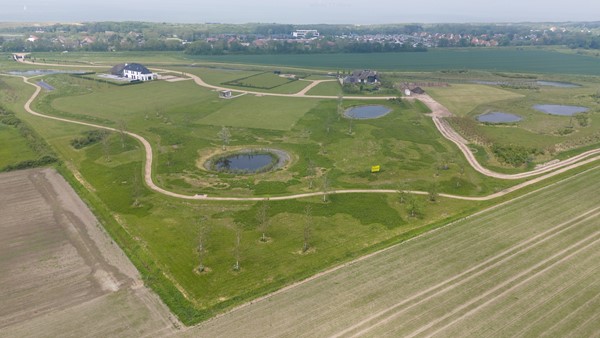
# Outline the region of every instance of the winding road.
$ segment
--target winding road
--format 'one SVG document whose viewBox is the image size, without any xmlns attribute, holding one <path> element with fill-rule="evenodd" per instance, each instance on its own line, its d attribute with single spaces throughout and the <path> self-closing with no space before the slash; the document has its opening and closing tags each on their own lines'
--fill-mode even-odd
<svg viewBox="0 0 600 338">
<path fill-rule="evenodd" d="M 453 129 L 444 118 L 453 115 L 445 107 L 426 94 L 403 98 L 403 99 L 418 100 L 424 103 L 431 111 L 430 115 L 436 127 L 445 138 L 457 145 L 471 166 L 480 173 L 487 176 L 501 179 L 512 180 L 527 178 L 540 175 L 535 178 L 490 195 L 474 197 L 445 194 L 439 194 L 439 196 L 454 199 L 476 201 L 484 201 L 494 199 L 578 167 L 595 161 L 600 160 L 600 149 L 591 150 L 565 160 L 527 172 L 515 174 L 506 174 L 494 172 L 482 166 L 477 160 L 468 146 L 468 142 Z M 192 195 L 185 195 L 166 190 L 156 185 L 152 177 L 153 151 L 151 145 L 144 137 L 129 131 L 123 131 L 128 135 L 138 140 L 143 146 L 145 151 L 144 180 L 149 188 L 164 195 L 176 198 L 192 200 L 235 201 L 286 200 L 334 194 L 367 193 L 398 193 L 400 190 L 384 189 L 357 189 L 337 190 L 269 197 L 215 197 L 202 194 Z M 241 93 L 262 96 L 295 97 L 326 99 L 337 99 L 337 96 L 327 96 L 305 95 L 309 90 L 325 80 L 316 80 L 299 92 L 294 94 L 283 94 L 248 91 L 233 89 L 211 85 L 203 81 L 199 76 L 185 72 L 181 74 L 189 77 L 199 86 L 214 90 L 229 90 Z M 24 109 L 32 115 L 57 121 L 87 126 L 117 132 L 122 131 L 106 126 L 74 120 L 47 115 L 34 111 L 31 107 L 32 102 L 37 98 L 42 88 L 38 85 L 29 81 L 29 77 L 21 76 L 24 82 L 35 87 L 35 91 L 25 104 Z M 397 97 L 375 97 L 345 96 L 344 99 L 369 100 L 383 100 Z M 92 65 L 85 66 L 79 65 L 43 64 L 45 66 L 70 67 L 83 67 L 106 68 L 110 66 Z M 428 192 L 418 191 L 405 191 L 408 193 L 427 196 Z M 162 72 L 176 72 L 171 70 L 154 68 L 153 71 Z M 30 61 L 20 60 L 19 62 L 38 65 Z"/>
</svg>

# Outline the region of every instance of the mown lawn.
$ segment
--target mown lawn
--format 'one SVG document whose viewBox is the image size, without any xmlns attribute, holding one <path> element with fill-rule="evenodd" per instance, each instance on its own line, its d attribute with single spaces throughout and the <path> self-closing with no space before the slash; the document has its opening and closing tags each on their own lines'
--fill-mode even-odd
<svg viewBox="0 0 600 338">
<path fill-rule="evenodd" d="M 337 80 L 335 81 L 331 81 L 323 82 L 319 84 L 308 92 L 307 95 L 315 95 L 332 96 L 336 96 L 342 93 L 342 89 L 341 86 Z"/>
<path fill-rule="evenodd" d="M 275 97 L 257 97 L 253 95 L 246 95 L 232 100 L 228 100 L 227 105 L 205 117 L 199 120 L 200 123 L 218 126 L 230 126 L 244 128 L 254 128 L 280 130 L 290 130 L 300 118 L 319 103 L 318 99 L 289 98 Z"/>
<path fill-rule="evenodd" d="M 264 72 L 266 73 L 261 73 L 247 77 L 235 79 L 227 82 L 227 84 L 235 86 L 244 87 L 263 89 L 272 89 L 279 86 L 286 84 L 294 80 L 288 78 L 282 77 L 272 72 Z"/>
<path fill-rule="evenodd" d="M 480 105 L 505 100 L 513 100 L 523 97 L 524 95 L 495 87 L 485 85 L 453 84 L 448 87 L 437 87 L 427 88 L 427 93 L 447 108 L 454 114 L 461 116 L 466 115 Z"/>
</svg>

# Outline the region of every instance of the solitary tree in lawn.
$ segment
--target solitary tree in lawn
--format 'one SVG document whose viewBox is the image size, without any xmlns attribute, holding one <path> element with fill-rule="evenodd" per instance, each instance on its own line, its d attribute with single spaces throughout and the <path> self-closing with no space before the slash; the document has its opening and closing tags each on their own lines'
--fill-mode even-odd
<svg viewBox="0 0 600 338">
<path fill-rule="evenodd" d="M 423 216 L 423 208 L 420 202 L 416 197 L 409 195 L 408 194 L 408 198 L 406 200 L 406 207 L 410 217 L 415 218 L 419 218 Z"/>
<path fill-rule="evenodd" d="M 229 144 L 231 136 L 231 134 L 228 128 L 224 126 L 223 126 L 221 130 L 219 131 L 218 135 L 222 142 L 222 149 L 225 150 L 226 146 Z"/>
<path fill-rule="evenodd" d="M 210 227 L 207 221 L 207 217 L 200 217 L 197 222 L 198 222 L 198 245 L 197 249 L 199 260 L 198 272 L 204 272 L 206 268 L 205 265 L 205 259 L 207 251 L 207 247 L 208 239 L 210 231 Z"/>
<path fill-rule="evenodd" d="M 309 250 L 310 246 L 311 233 L 312 217 L 312 206 L 310 205 L 306 205 L 305 210 L 305 215 L 303 234 L 304 244 L 303 242 L 303 247 L 302 251 L 303 253 Z"/>
<path fill-rule="evenodd" d="M 101 136 L 101 140 L 105 161 L 109 162 L 111 161 L 110 156 L 110 149 L 109 138 L 110 134 L 107 132 Z"/>
<path fill-rule="evenodd" d="M 119 120 L 118 123 L 118 128 L 121 140 L 121 144 L 122 148 L 125 148 L 127 133 L 127 126 L 125 121 L 123 120 Z"/>
<path fill-rule="evenodd" d="M 323 198 L 323 202 L 327 202 L 328 200 L 330 182 L 328 177 L 326 173 L 323 177 L 323 184 L 322 189 L 323 187 L 323 192 L 322 196 Z"/>
<path fill-rule="evenodd" d="M 314 178 L 316 175 L 316 167 L 314 162 L 310 159 L 308 159 L 307 165 L 306 174 L 308 178 L 309 189 L 313 189 Z"/>
<path fill-rule="evenodd" d="M 437 201 L 439 196 L 437 184 L 436 183 L 432 183 L 429 188 L 428 191 L 428 198 L 430 202 L 435 202 Z"/>
<path fill-rule="evenodd" d="M 242 229 L 242 225 L 236 222 L 235 225 L 235 235 L 234 252 L 233 250 L 235 262 L 233 269 L 235 271 L 239 271 L 240 269 L 240 265 L 241 247 L 240 249 L 241 241 Z"/>
<path fill-rule="evenodd" d="M 262 243 L 267 241 L 267 237 L 266 235 L 268 230 L 269 224 L 269 218 L 268 209 L 269 211 L 268 199 L 263 201 L 262 201 L 257 212 L 256 218 L 259 223 L 259 229 L 262 233 L 261 239 Z"/>
</svg>

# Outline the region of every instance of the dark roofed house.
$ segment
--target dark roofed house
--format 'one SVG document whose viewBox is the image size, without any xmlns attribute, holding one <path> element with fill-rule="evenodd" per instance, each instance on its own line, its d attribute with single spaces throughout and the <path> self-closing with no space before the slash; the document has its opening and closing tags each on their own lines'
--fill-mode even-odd
<svg viewBox="0 0 600 338">
<path fill-rule="evenodd" d="M 147 81 L 154 80 L 158 78 L 157 74 L 153 73 L 149 69 L 142 65 L 137 63 L 128 63 L 124 64 L 119 64 L 114 66 L 111 70 L 111 74 L 117 76 L 127 78 L 133 81 Z"/>
<path fill-rule="evenodd" d="M 368 84 L 379 83 L 379 76 L 377 71 L 369 70 L 355 70 L 352 75 L 348 76 L 343 80 L 344 84 L 352 84 L 357 83 Z"/>
<path fill-rule="evenodd" d="M 423 94 L 426 92 L 420 87 L 416 87 L 411 89 L 411 92 L 417 94 Z"/>
<path fill-rule="evenodd" d="M 136 63 L 125 64 L 123 71 L 123 77 L 125 77 L 134 80 L 147 81 L 156 79 L 157 75 L 151 72 L 151 71 L 143 65 Z"/>
</svg>

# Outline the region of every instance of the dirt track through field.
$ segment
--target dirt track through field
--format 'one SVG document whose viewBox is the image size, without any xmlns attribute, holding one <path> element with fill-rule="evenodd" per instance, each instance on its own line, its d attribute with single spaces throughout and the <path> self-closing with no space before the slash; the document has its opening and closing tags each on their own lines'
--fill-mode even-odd
<svg viewBox="0 0 600 338">
<path fill-rule="evenodd" d="M 138 272 L 125 255 L 103 230 L 94 216 L 62 177 L 52 169 L 34 169 L 0 174 L 0 233 L 0 298 L 2 302 L 0 309 L 0 336 L 129 336 L 138 332 L 167 334 L 175 331 L 178 324 L 164 304 L 149 290 L 144 287 Z M 80 325 L 85 320 L 86 326 Z"/>
</svg>

